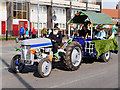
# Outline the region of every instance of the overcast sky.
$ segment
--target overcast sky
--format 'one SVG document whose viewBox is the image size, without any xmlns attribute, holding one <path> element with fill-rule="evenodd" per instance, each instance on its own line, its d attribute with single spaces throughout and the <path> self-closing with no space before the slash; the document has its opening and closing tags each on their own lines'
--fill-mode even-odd
<svg viewBox="0 0 120 90">
<path fill-rule="evenodd" d="M 120 0 L 102 0 L 102 4 L 103 2 L 102 7 L 104 9 L 116 9 L 116 3 L 117 5 Z"/>
</svg>

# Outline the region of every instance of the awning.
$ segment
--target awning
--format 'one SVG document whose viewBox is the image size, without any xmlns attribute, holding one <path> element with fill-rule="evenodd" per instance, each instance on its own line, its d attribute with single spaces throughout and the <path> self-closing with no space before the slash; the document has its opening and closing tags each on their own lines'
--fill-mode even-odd
<svg viewBox="0 0 120 90">
<path fill-rule="evenodd" d="M 75 16 L 66 23 L 68 24 L 72 23 L 79 24 L 85 24 L 85 23 L 89 24 L 93 22 L 93 24 L 104 24 L 113 25 L 114 23 L 114 22 L 111 17 L 104 13 L 99 13 L 87 11 L 80 11 L 79 13 L 75 14 Z"/>
</svg>

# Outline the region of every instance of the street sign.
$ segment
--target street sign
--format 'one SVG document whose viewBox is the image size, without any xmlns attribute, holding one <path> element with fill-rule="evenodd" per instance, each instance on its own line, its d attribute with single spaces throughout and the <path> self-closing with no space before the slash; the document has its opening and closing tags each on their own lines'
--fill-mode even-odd
<svg viewBox="0 0 120 90">
<path fill-rule="evenodd" d="M 56 21 L 57 18 L 56 15 L 53 15 L 52 18 L 52 20 Z"/>
</svg>

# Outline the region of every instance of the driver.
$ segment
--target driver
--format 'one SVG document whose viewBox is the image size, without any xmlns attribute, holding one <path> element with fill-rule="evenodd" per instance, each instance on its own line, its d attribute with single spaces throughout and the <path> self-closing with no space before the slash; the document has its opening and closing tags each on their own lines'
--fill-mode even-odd
<svg viewBox="0 0 120 90">
<path fill-rule="evenodd" d="M 58 45 L 59 47 L 62 42 L 62 36 L 61 32 L 60 32 L 58 27 L 55 28 L 53 28 L 53 32 L 50 33 L 49 37 L 51 40 L 53 47 L 53 53 L 56 58 L 57 56 L 57 60 L 59 58 L 58 51 Z"/>
</svg>

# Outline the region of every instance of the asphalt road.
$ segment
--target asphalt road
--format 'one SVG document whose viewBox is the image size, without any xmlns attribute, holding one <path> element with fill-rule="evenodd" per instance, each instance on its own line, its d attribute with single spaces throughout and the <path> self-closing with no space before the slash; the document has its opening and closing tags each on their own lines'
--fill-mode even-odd
<svg viewBox="0 0 120 90">
<path fill-rule="evenodd" d="M 22 73 L 15 74 L 11 71 L 10 67 L 10 63 L 13 56 L 19 52 L 14 51 L 13 48 L 16 44 L 15 41 L 3 41 L 0 47 L 1 49 L 0 56 L 1 64 L 3 65 L 0 65 L 0 70 L 2 77 L 1 75 L 2 82 L 1 80 L 2 88 L 118 88 L 118 54 L 112 54 L 109 62 L 105 63 L 98 61 L 91 62 L 92 59 L 88 61 L 91 61 L 89 62 L 83 62 L 80 67 L 77 71 L 69 71 L 65 70 L 62 63 L 57 63 L 55 64 L 50 76 L 46 78 L 40 78 L 37 71 L 37 67 L 25 67 L 25 68 Z M 120 42 L 120 38 L 117 40 Z M 120 43 L 118 44 L 120 45 Z"/>
</svg>

